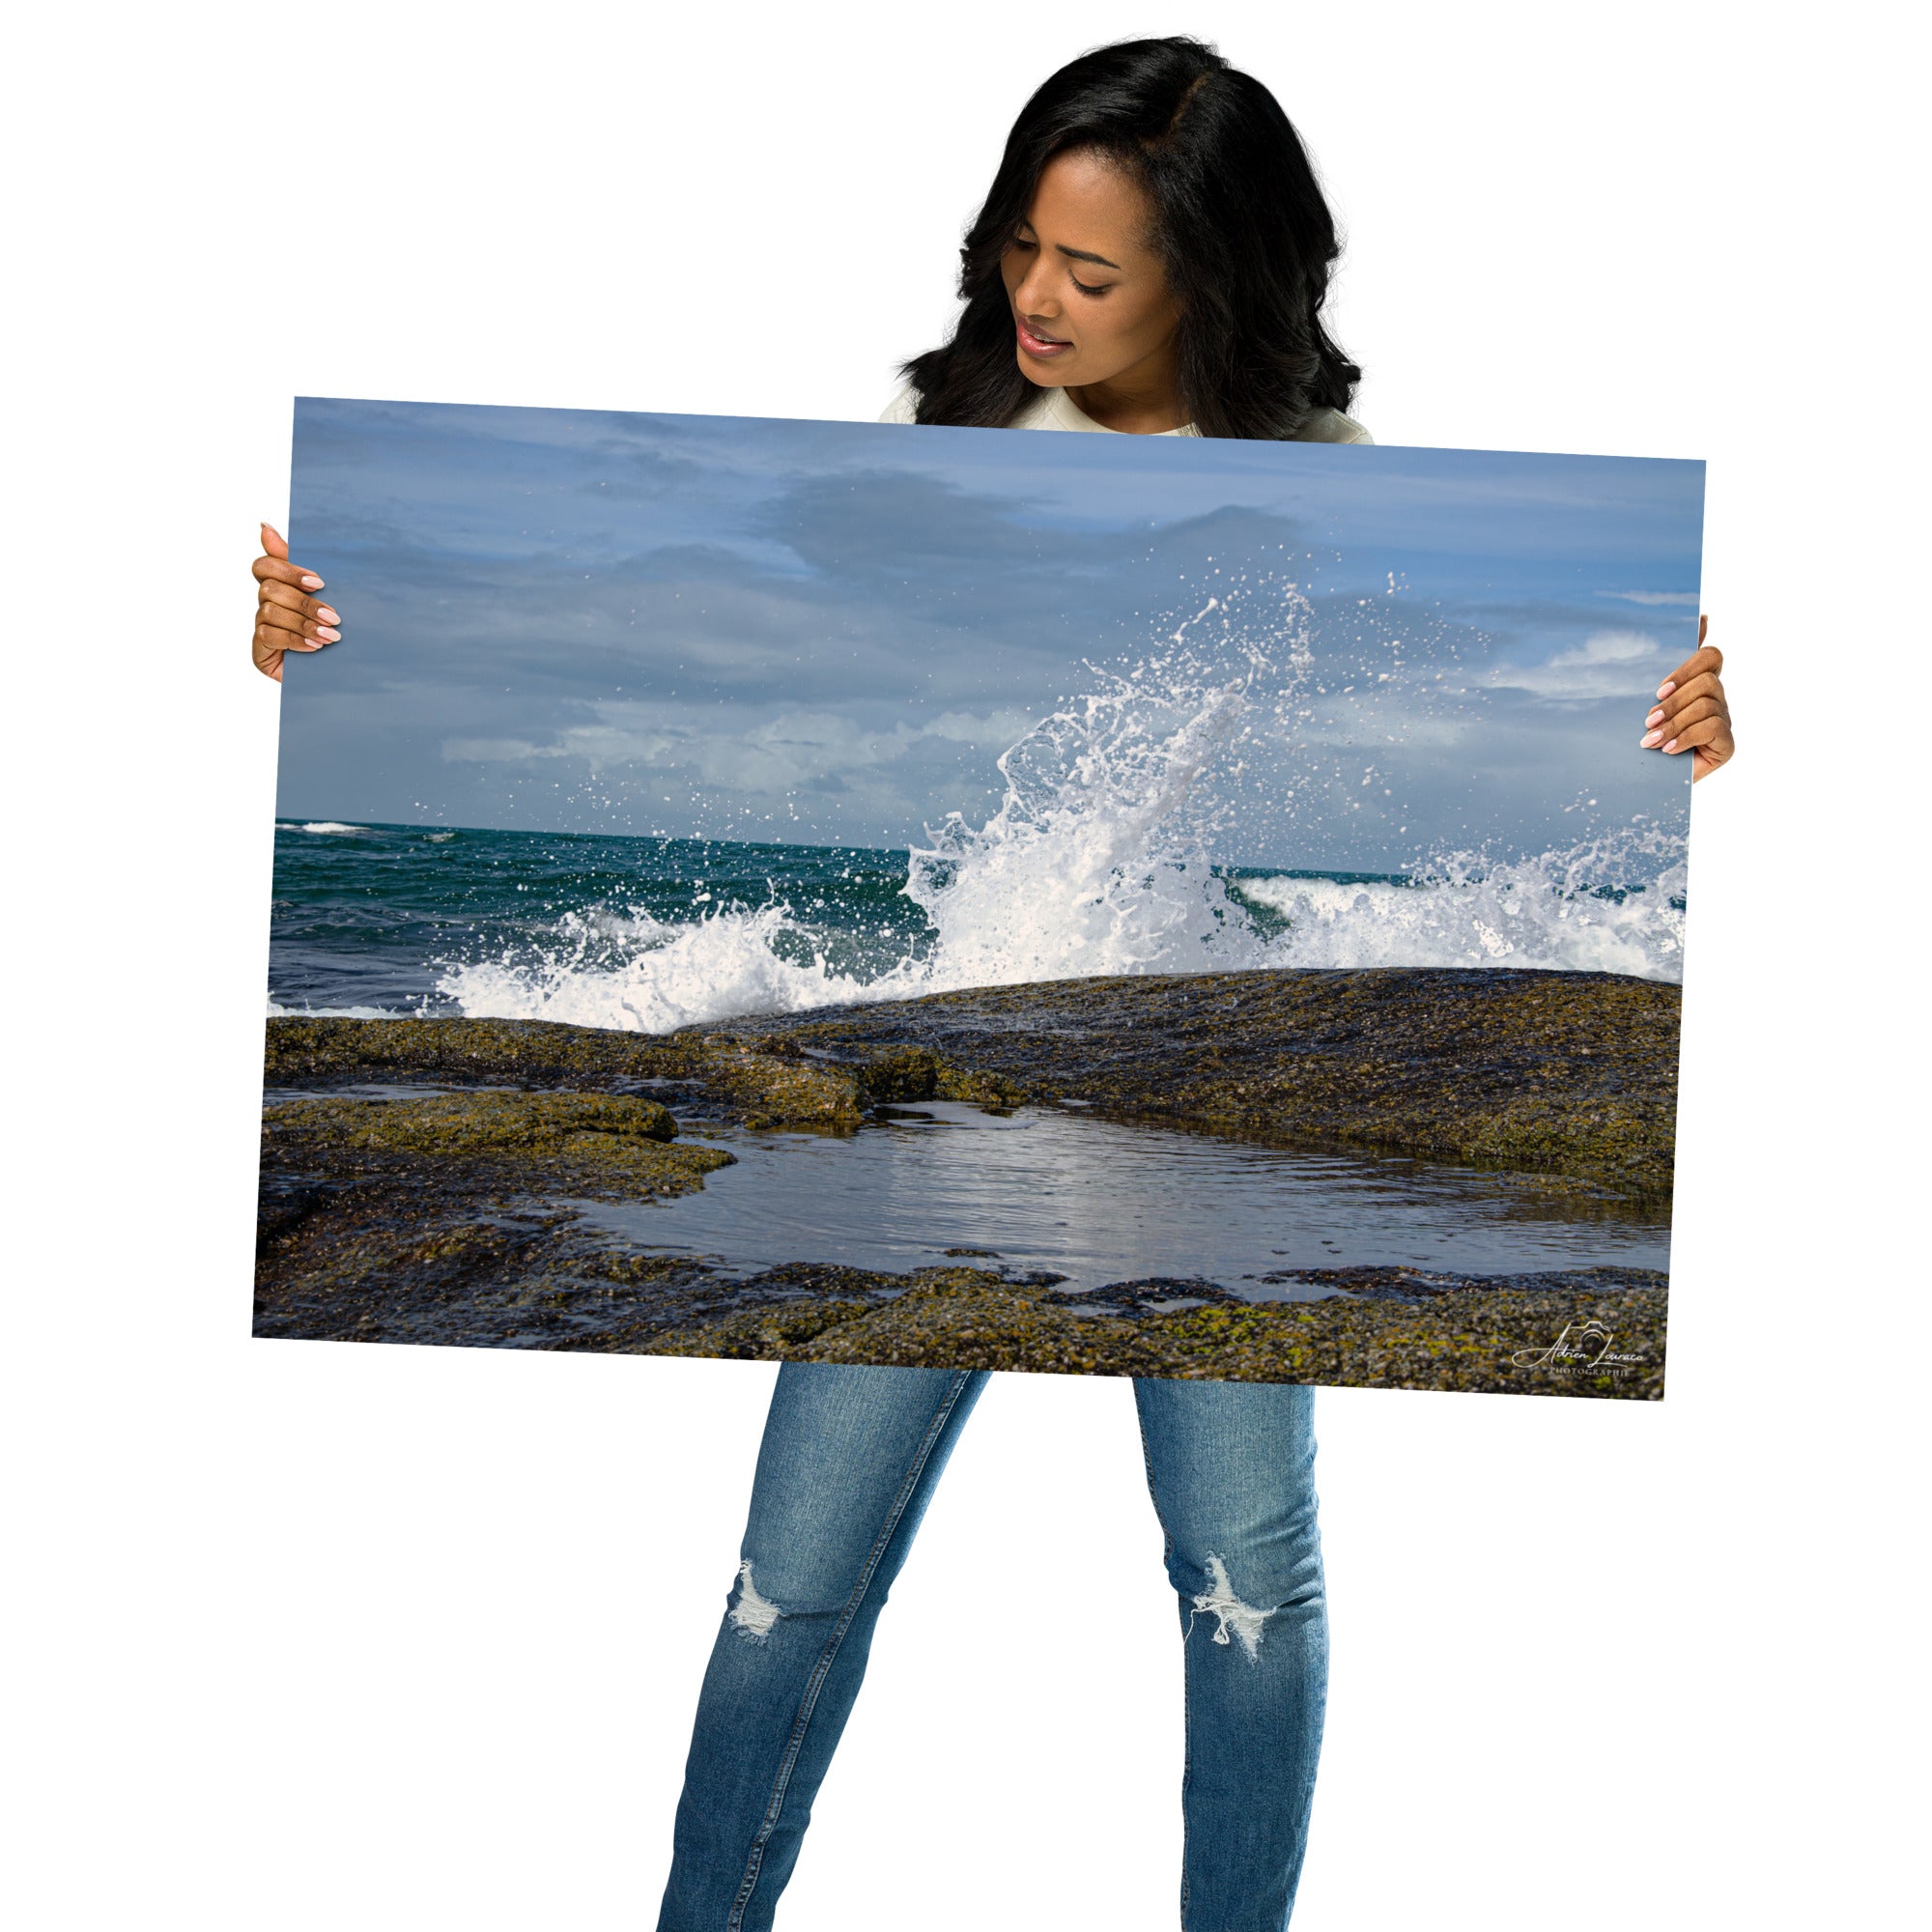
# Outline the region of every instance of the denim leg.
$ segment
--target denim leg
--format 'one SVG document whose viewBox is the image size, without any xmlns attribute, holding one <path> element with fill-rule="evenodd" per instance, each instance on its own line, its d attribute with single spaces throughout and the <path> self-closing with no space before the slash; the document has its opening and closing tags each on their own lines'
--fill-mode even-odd
<svg viewBox="0 0 1932 1932">
<path fill-rule="evenodd" d="M 1181 1896 L 1182 1932 L 1280 1932 L 1288 1923 L 1302 1862 L 1326 1704 L 1327 1627 L 1314 1484 L 1313 1390 L 1297 1384 L 1138 1380 L 1136 1391 L 1150 1487 L 1165 1535 L 1167 1571 L 1179 1596 L 1184 1645 L 1187 1757 L 1182 1788 L 1185 1838 Z"/>
<path fill-rule="evenodd" d="M 984 1373 L 787 1363 L 781 1370 L 761 1445 L 741 1561 L 703 1683 L 675 1826 L 673 1861 L 658 1932 L 763 1932 L 795 1862 L 814 1798 L 858 1693 L 876 1620 L 956 1437 L 986 1381 Z"/>
</svg>

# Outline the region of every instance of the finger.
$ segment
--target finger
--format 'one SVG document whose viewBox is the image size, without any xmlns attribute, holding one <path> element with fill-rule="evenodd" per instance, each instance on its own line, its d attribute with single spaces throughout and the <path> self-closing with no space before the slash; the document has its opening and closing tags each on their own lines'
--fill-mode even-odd
<svg viewBox="0 0 1932 1932">
<path fill-rule="evenodd" d="M 292 647 L 298 644 L 307 647 L 320 647 L 340 640 L 341 632 L 302 618 L 295 612 L 266 606 L 258 613 L 257 629 L 265 633 L 272 633 L 277 643 L 283 647 Z"/>
<path fill-rule="evenodd" d="M 258 602 L 265 609 L 271 605 L 297 612 L 305 618 L 327 625 L 337 625 L 341 620 L 332 608 L 276 582 L 265 581 L 261 585 Z"/>
<path fill-rule="evenodd" d="M 1646 726 L 1664 724 L 1687 704 L 1694 699 L 1707 697 L 1715 699 L 1721 705 L 1724 701 L 1721 683 L 1715 673 L 1704 673 L 1675 688 L 1667 698 L 1661 699 L 1645 719 Z"/>
<path fill-rule="evenodd" d="M 252 656 L 256 668 L 275 681 L 281 682 L 284 652 L 281 648 L 264 647 L 259 631 L 253 642 Z"/>
<path fill-rule="evenodd" d="M 1649 730 L 1640 741 L 1642 748 L 1657 748 L 1681 735 L 1687 727 L 1712 718 L 1724 716 L 1722 706 L 1711 698 L 1698 698 L 1688 705 L 1682 713 Z"/>
<path fill-rule="evenodd" d="M 1680 684 L 1700 674 L 1720 672 L 1723 661 L 1722 653 L 1714 647 L 1704 646 L 1677 668 L 1658 689 L 1657 696 L 1660 699 L 1667 696 Z"/>
<path fill-rule="evenodd" d="M 312 652 L 326 648 L 324 640 L 306 638 L 299 633 L 263 622 L 258 624 L 253 635 L 253 648 L 259 662 L 266 653 L 279 653 L 286 650 Z"/>
<path fill-rule="evenodd" d="M 1702 747 L 1720 749 L 1724 756 L 1728 756 L 1734 747 L 1729 721 L 1721 717 L 1714 717 L 1688 726 L 1666 742 L 1662 749 L 1668 755 L 1674 755 Z"/>
<path fill-rule="evenodd" d="M 308 569 L 267 555 L 256 557 L 252 566 L 252 573 L 258 582 L 278 582 L 299 586 L 310 591 L 323 588 L 323 579 Z"/>
<path fill-rule="evenodd" d="M 1680 685 L 1696 676 L 1720 672 L 1723 661 L 1721 652 L 1713 647 L 1703 646 L 1677 668 L 1659 688 L 1658 696 L 1662 697 Z"/>
<path fill-rule="evenodd" d="M 1697 640 L 1698 645 L 1702 647 L 1705 643 L 1708 632 L 1709 619 L 1707 614 L 1700 614 Z"/>
<path fill-rule="evenodd" d="M 305 645 L 322 645 L 341 640 L 341 631 L 280 607 L 264 605 L 258 609 L 257 621 L 258 629 L 276 633 L 278 641 L 285 646 L 298 641 Z"/>
<path fill-rule="evenodd" d="M 290 555 L 286 541 L 273 526 L 265 522 L 259 526 L 264 553 L 276 559 L 286 561 Z"/>
</svg>

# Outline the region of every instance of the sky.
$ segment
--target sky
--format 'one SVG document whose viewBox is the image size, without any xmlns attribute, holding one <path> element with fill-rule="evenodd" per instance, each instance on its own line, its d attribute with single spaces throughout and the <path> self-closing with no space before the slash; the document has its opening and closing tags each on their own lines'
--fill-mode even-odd
<svg viewBox="0 0 1932 1932">
<path fill-rule="evenodd" d="M 954 811 L 978 825 L 1001 801 L 1000 754 L 1056 710 L 1185 643 L 1195 687 L 1246 678 L 1247 739 L 1231 751 L 1217 857 L 1240 864 L 1395 872 L 1436 850 L 1536 851 L 1638 818 L 1683 830 L 1690 764 L 1638 749 L 1647 698 L 1695 643 L 1704 466 L 1692 462 L 306 399 L 296 403 L 291 554 L 325 577 L 344 641 L 285 662 L 278 810 L 280 817 L 904 847 Z"/>
</svg>

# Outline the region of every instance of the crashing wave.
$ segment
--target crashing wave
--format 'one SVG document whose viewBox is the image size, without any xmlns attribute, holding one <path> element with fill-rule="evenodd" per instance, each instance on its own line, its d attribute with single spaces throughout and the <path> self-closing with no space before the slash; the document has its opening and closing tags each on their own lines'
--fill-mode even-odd
<svg viewBox="0 0 1932 1932">
<path fill-rule="evenodd" d="M 569 915 L 539 957 L 449 966 L 438 989 L 469 1016 L 531 1018 L 654 1033 L 758 1014 L 1053 979 L 1286 967 L 1510 966 L 1680 978 L 1684 921 L 1684 842 L 1650 825 L 1523 859 L 1445 854 L 1404 880 L 1363 883 L 1285 875 L 1231 877 L 1213 861 L 1214 842 L 1236 819 L 1245 746 L 1281 743 L 1292 701 L 1309 668 L 1305 603 L 1292 585 L 1263 624 L 1213 597 L 1152 656 L 1122 673 L 1094 668 L 1094 688 L 1037 725 L 997 761 L 1007 788 L 1000 809 L 980 828 L 954 813 L 908 854 L 903 895 L 923 916 L 923 932 L 854 967 L 849 935 L 834 935 L 783 903 L 716 908 L 689 923 L 665 923 L 639 909 Z M 1219 630 L 1204 647 L 1190 635 L 1212 616 Z"/>
</svg>

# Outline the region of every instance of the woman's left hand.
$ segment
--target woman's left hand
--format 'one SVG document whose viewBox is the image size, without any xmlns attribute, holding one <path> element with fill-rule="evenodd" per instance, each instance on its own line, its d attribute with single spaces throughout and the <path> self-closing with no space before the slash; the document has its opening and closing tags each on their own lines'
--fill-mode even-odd
<svg viewBox="0 0 1932 1932">
<path fill-rule="evenodd" d="M 1645 720 L 1646 731 L 1640 744 L 1673 756 L 1689 751 L 1693 758 L 1693 783 L 1728 762 L 1735 751 L 1730 713 L 1720 678 L 1722 652 L 1704 644 L 1709 617 L 1700 615 L 1697 652 L 1672 672 L 1658 691 L 1656 704 Z"/>
</svg>

